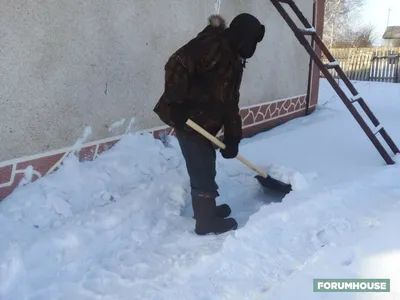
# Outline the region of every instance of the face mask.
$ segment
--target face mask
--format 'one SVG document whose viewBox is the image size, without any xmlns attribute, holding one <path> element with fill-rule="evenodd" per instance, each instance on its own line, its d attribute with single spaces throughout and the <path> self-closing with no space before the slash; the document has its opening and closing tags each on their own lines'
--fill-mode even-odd
<svg viewBox="0 0 400 300">
<path fill-rule="evenodd" d="M 243 42 L 245 43 L 240 44 L 238 48 L 238 52 L 241 57 L 245 59 L 249 59 L 250 58 L 254 55 L 256 48 L 256 43 L 251 44 L 249 43 Z"/>
<path fill-rule="evenodd" d="M 251 58 L 254 54 L 256 50 L 257 44 L 263 40 L 265 33 L 265 28 L 262 24 L 259 31 L 255 36 L 247 38 L 240 43 L 238 47 L 238 52 L 241 57 L 245 59 Z"/>
<path fill-rule="evenodd" d="M 263 40 L 265 33 L 265 26 L 263 25 L 261 25 L 259 32 L 256 38 L 257 43 L 261 42 Z"/>
</svg>

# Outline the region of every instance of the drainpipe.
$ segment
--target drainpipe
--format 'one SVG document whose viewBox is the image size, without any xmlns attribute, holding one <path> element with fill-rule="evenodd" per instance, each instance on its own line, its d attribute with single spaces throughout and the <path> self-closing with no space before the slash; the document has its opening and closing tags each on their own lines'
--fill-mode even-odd
<svg viewBox="0 0 400 300">
<path fill-rule="evenodd" d="M 308 115 L 309 113 L 309 107 L 311 99 L 310 100 L 311 92 L 312 70 L 313 60 L 310 54 L 309 68 L 308 81 L 306 100 L 306 106 L 305 115 Z M 312 25 L 315 29 L 316 19 L 316 1 L 318 0 L 314 0 L 313 3 L 313 10 Z M 313 36 L 312 35 L 311 42 L 311 46 L 314 50 L 314 44 L 315 44 Z M 319 73 L 319 68 L 318 71 Z"/>
</svg>

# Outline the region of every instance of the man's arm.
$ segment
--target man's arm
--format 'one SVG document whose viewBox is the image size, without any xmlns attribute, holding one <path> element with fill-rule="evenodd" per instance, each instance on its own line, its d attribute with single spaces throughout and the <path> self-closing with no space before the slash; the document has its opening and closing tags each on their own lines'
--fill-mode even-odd
<svg viewBox="0 0 400 300">
<path fill-rule="evenodd" d="M 240 101 L 240 89 L 242 78 L 242 72 L 240 72 L 234 83 L 233 89 L 232 98 L 227 101 L 224 122 L 224 141 L 232 143 L 239 143 L 242 138 L 242 120 L 240 114 L 239 99 Z"/>
<path fill-rule="evenodd" d="M 226 149 L 221 149 L 220 151 L 223 157 L 229 159 L 236 157 L 238 153 L 239 144 L 242 138 L 242 122 L 240 114 L 239 102 L 240 98 L 240 88 L 242 77 L 242 71 L 240 73 L 233 83 L 231 98 L 226 101 L 224 120 L 224 142 L 226 146 Z"/>
<path fill-rule="evenodd" d="M 224 125 L 224 140 L 225 142 L 235 144 L 235 143 L 239 144 L 242 138 L 242 120 L 240 114 L 239 115 L 240 109 L 238 104 L 239 100 L 239 94 L 231 104 L 230 102 L 230 106 L 227 111 L 225 116 Z"/>
</svg>

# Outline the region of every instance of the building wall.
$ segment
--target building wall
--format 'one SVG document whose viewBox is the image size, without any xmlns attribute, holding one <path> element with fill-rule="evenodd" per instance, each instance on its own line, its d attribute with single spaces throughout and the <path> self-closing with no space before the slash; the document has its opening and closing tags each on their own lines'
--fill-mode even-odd
<svg viewBox="0 0 400 300">
<path fill-rule="evenodd" d="M 399 47 L 400 45 L 400 39 L 385 39 L 384 42 L 384 46 L 389 47 Z"/>
<path fill-rule="evenodd" d="M 230 22 L 235 15 L 242 12 L 254 13 L 266 26 L 266 36 L 245 70 L 241 92 L 241 103 L 245 134 L 249 136 L 306 113 L 309 66 L 309 57 L 279 14 L 269 1 L 261 0 L 244 1 L 236 0 L 171 1 L 155 0 L 92 1 L 72 0 L 66 2 L 45 0 L 40 2 L 16 0 L 12 1 L 1 0 L 0 25 L 4 30 L 0 37 L 0 44 L 4 45 L 0 59 L 0 67 L 5 75 L 0 77 L 0 118 L 3 129 L 0 133 L 0 199 L 10 193 L 18 184 L 27 166 L 33 166 L 35 179 L 56 170 L 77 140 L 86 144 L 79 154 L 82 160 L 92 159 L 119 140 L 126 131 L 151 131 L 156 136 L 165 131 L 171 133 L 152 111 L 163 90 L 164 65 L 170 54 L 195 35 L 205 26 L 209 15 L 218 12 Z M 312 18 L 312 0 L 296 1 L 310 22 Z M 316 107 L 318 83 L 314 76 L 312 81 L 310 112 Z"/>
</svg>

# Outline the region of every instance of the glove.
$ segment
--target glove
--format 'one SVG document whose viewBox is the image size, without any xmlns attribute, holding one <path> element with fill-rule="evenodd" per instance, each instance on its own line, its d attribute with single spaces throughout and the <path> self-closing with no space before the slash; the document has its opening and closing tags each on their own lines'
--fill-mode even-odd
<svg viewBox="0 0 400 300">
<path fill-rule="evenodd" d="M 239 143 L 236 141 L 231 140 L 227 139 L 229 140 L 224 140 L 224 145 L 225 143 L 226 147 L 225 149 L 220 149 L 220 152 L 225 159 L 231 159 L 236 157 L 238 153 L 238 149 Z"/>
<path fill-rule="evenodd" d="M 175 128 L 179 129 L 183 129 L 189 117 L 188 116 L 188 112 L 187 105 L 178 103 L 173 103 L 171 104 L 170 105 L 170 117 L 171 121 L 175 124 Z"/>
</svg>

